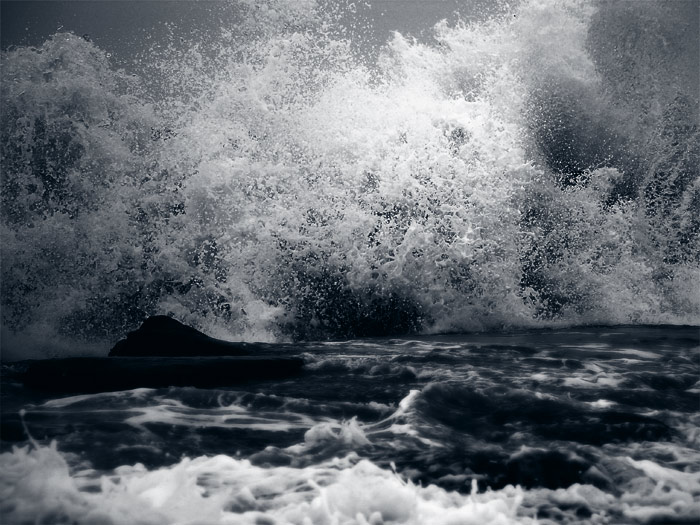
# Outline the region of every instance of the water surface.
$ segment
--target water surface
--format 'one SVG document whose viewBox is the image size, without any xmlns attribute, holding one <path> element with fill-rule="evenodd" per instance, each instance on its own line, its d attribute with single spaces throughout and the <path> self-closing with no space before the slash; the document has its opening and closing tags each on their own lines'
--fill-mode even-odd
<svg viewBox="0 0 700 525">
<path fill-rule="evenodd" d="M 2 512 L 11 521 L 89 522 L 95 514 L 117 523 L 194 523 L 536 523 L 685 523 L 700 519 L 700 331 L 694 327 L 608 327 L 514 333 L 364 340 L 283 346 L 288 354 L 301 355 L 307 363 L 304 374 L 294 379 L 245 383 L 217 389 L 165 388 L 58 397 L 25 390 L 9 380 L 4 387 L 3 399 Z M 18 413 L 21 408 L 33 441 L 28 444 Z"/>
</svg>

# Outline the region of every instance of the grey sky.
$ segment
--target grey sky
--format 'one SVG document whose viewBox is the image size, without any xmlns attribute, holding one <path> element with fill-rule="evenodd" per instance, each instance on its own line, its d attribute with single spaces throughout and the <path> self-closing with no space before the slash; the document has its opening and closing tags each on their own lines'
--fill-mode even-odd
<svg viewBox="0 0 700 525">
<path fill-rule="evenodd" d="M 50 35 L 58 31 L 71 31 L 79 35 L 88 34 L 97 45 L 114 55 L 117 62 L 126 61 L 136 54 L 167 38 L 169 24 L 181 37 L 223 25 L 235 15 L 235 10 L 229 8 L 230 2 L 218 0 L 3 0 L 0 2 L 1 42 L 3 50 L 12 45 L 39 45 Z M 429 38 L 434 24 L 444 18 L 454 21 L 459 15 L 466 19 L 474 17 L 480 18 L 497 11 L 502 3 L 491 0 L 373 0 L 357 2 L 355 14 L 343 17 L 343 23 L 349 25 L 366 24 L 370 29 L 362 33 L 369 38 L 358 43 L 360 47 L 375 47 L 385 42 L 393 30 L 422 39 Z M 350 3 L 345 0 L 322 0 L 329 3 Z"/>
</svg>

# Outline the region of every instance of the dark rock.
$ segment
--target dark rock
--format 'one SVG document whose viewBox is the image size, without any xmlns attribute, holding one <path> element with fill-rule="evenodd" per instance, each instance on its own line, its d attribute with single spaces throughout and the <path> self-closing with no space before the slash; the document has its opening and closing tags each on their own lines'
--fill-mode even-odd
<svg viewBox="0 0 700 525">
<path fill-rule="evenodd" d="M 82 357 L 28 361 L 14 364 L 19 380 L 28 388 L 53 392 L 76 393 L 89 393 L 115 391 L 137 388 L 159 388 L 173 386 L 190 386 L 204 388 L 223 387 L 253 381 L 291 377 L 300 373 L 304 363 L 301 358 L 289 354 L 299 350 L 287 345 L 228 342 L 212 338 L 165 315 L 147 318 L 141 327 L 116 344 L 107 357 Z"/>
<path fill-rule="evenodd" d="M 22 381 L 26 387 L 44 391 L 70 393 L 92 393 L 125 390 L 144 387 L 155 388 L 174 386 L 190 386 L 202 388 L 224 387 L 251 381 L 286 378 L 300 374 L 304 363 L 299 357 L 245 356 L 237 357 L 84 357 L 29 361 Z"/>
<path fill-rule="evenodd" d="M 271 346 L 260 343 L 229 342 L 213 338 L 191 327 L 185 325 L 176 320 L 166 316 L 153 316 L 146 319 L 140 327 L 135 331 L 128 333 L 126 339 L 120 340 L 111 350 L 108 356 L 169 356 L 173 357 L 196 356 L 240 356 L 257 354 Z"/>
</svg>

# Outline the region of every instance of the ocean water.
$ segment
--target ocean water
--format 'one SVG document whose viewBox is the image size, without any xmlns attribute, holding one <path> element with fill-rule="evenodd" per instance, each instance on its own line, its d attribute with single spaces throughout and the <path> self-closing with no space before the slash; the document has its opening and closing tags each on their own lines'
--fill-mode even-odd
<svg viewBox="0 0 700 525">
<path fill-rule="evenodd" d="M 341 342 L 285 345 L 286 355 L 299 355 L 307 362 L 303 374 L 291 379 L 243 383 L 218 389 L 164 388 L 65 396 L 26 390 L 12 378 L 22 364 L 5 365 L 3 384 L 2 453 L 0 457 L 0 512 L 4 523 L 281 524 L 581 524 L 697 523 L 700 518 L 700 330 L 696 327 L 647 326 L 390 339 L 359 339 Z"/>
<path fill-rule="evenodd" d="M 0 513 L 8 523 L 273 523 L 318 524 L 696 523 L 699 519 L 698 328 L 700 324 L 700 72 L 700 8 L 696 1 L 527 0 L 471 5 L 413 36 L 396 32 L 378 41 L 368 6 L 308 0 L 236 0 L 215 7 L 236 14 L 205 30 L 168 26 L 148 50 L 126 60 L 75 33 L 58 32 L 39 45 L 2 50 L 0 110 L 0 310 L 3 370 L 0 475 Z M 106 355 L 111 346 L 150 315 L 170 315 L 219 339 L 283 343 L 280 353 L 301 355 L 307 364 L 300 378 L 207 388 L 144 389 L 67 397 L 26 389 L 21 385 L 22 360 Z M 409 28 L 421 9 L 411 3 L 402 14 Z"/>
</svg>

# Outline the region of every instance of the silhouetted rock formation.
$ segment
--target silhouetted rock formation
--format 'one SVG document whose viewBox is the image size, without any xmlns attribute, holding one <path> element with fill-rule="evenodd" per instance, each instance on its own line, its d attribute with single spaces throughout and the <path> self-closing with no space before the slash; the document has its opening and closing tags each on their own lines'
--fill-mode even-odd
<svg viewBox="0 0 700 525">
<path fill-rule="evenodd" d="M 137 388 L 157 388 L 173 386 L 190 386 L 202 388 L 224 387 L 250 381 L 285 378 L 299 374 L 303 366 L 303 360 L 297 357 L 246 356 L 242 357 L 85 357 L 29 361 L 22 381 L 26 387 L 44 391 L 68 393 L 92 393 L 125 390 Z"/>
<path fill-rule="evenodd" d="M 146 319 L 140 327 L 135 331 L 128 333 L 126 339 L 120 340 L 111 350 L 108 356 L 131 356 L 136 357 L 149 356 L 153 357 L 158 356 L 178 357 L 191 356 L 240 356 L 257 354 L 271 346 L 259 343 L 229 342 L 213 338 L 172 318 L 165 316 L 153 316 Z"/>
<path fill-rule="evenodd" d="M 304 363 L 302 359 L 289 354 L 297 354 L 299 349 L 282 344 L 228 342 L 212 338 L 167 316 L 154 316 L 147 318 L 138 330 L 131 332 L 114 346 L 107 357 L 81 357 L 27 361 L 22 364 L 20 375 L 25 386 L 39 390 L 68 393 L 91 393 L 143 388 L 159 388 L 173 386 L 188 386 L 204 388 L 225 387 L 251 381 L 286 378 L 300 374 Z"/>
</svg>

